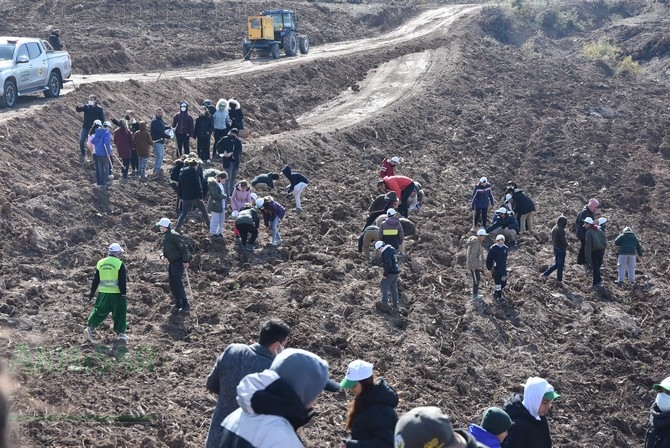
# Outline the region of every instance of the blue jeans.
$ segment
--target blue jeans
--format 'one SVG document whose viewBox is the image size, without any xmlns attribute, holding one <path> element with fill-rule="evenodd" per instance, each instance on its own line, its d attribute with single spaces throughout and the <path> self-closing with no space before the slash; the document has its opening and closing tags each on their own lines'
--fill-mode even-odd
<svg viewBox="0 0 670 448">
<path fill-rule="evenodd" d="M 382 278 L 380 285 L 382 296 L 381 302 L 388 305 L 388 294 L 390 289 L 391 296 L 393 303 L 393 307 L 398 308 L 398 293 L 397 282 L 399 274 L 387 274 L 387 276 Z"/>
<path fill-rule="evenodd" d="M 87 141 L 88 137 L 88 134 L 89 130 L 85 128 L 82 128 L 80 135 L 79 143 L 80 151 L 82 157 L 85 156 L 85 145 Z"/>
<path fill-rule="evenodd" d="M 169 263 L 169 283 L 171 291 L 175 298 L 175 308 L 188 308 L 189 306 L 182 278 L 185 270 L 182 259 Z"/>
<path fill-rule="evenodd" d="M 563 273 L 566 255 L 566 249 L 554 247 L 555 263 L 542 274 L 547 277 L 556 270 L 557 272 L 557 281 L 562 282 L 563 278 Z"/>
<path fill-rule="evenodd" d="M 96 184 L 102 186 L 106 185 L 108 178 L 109 172 L 109 165 L 107 156 L 103 156 L 95 155 Z"/>
<path fill-rule="evenodd" d="M 239 167 L 239 163 L 231 163 L 228 169 L 227 168 L 228 179 L 226 183 L 227 187 L 226 189 L 228 197 L 231 197 L 234 191 L 236 178 Z"/>
<path fill-rule="evenodd" d="M 156 173 L 161 170 L 163 161 L 164 153 L 164 143 L 153 143 L 153 150 L 155 159 L 153 172 Z"/>
<path fill-rule="evenodd" d="M 280 245 L 282 240 L 279 231 L 279 225 L 280 221 L 279 217 L 276 216 L 270 223 L 270 227 L 272 234 L 272 244 L 275 245 Z"/>
</svg>

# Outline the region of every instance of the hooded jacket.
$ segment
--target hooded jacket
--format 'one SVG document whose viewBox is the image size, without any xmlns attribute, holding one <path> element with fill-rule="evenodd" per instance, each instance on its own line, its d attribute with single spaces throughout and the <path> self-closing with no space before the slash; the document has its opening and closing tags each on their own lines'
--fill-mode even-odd
<svg viewBox="0 0 670 448">
<path fill-rule="evenodd" d="M 146 121 L 140 121 L 139 126 L 139 130 L 134 133 L 133 138 L 135 147 L 137 151 L 139 157 L 144 158 L 148 158 L 151 154 L 152 143 L 153 143 L 151 136 L 147 129 L 147 125 Z"/>
<path fill-rule="evenodd" d="M 470 424 L 468 428 L 468 433 L 472 435 L 477 441 L 483 445 L 488 448 L 500 448 L 501 446 L 500 442 L 497 436 L 487 431 L 480 426 L 475 424 Z"/>
<path fill-rule="evenodd" d="M 404 230 L 400 222 L 399 217 L 396 215 L 386 218 L 380 225 L 378 239 L 393 246 L 397 251 L 404 240 Z"/>
<path fill-rule="evenodd" d="M 235 225 L 242 224 L 249 224 L 254 225 L 257 229 L 260 224 L 260 219 L 256 210 L 252 208 L 250 209 L 242 209 L 239 213 L 235 221 Z"/>
<path fill-rule="evenodd" d="M 368 211 L 371 216 L 376 215 L 385 214 L 389 208 L 392 208 L 398 200 L 395 192 L 391 191 L 381 195 L 377 196 L 368 208 Z"/>
<path fill-rule="evenodd" d="M 259 184 L 263 184 L 267 186 L 270 190 L 274 189 L 274 181 L 272 177 L 272 176 L 276 174 L 272 172 L 262 175 L 255 176 L 251 183 L 252 187 L 253 187 Z"/>
<path fill-rule="evenodd" d="M 670 448 L 670 411 L 662 412 L 655 403 L 651 408 L 650 413 L 649 427 L 646 434 L 645 441 L 645 448 Z"/>
<path fill-rule="evenodd" d="M 488 183 L 479 183 L 474 186 L 473 192 L 471 200 L 471 207 L 473 210 L 477 208 L 488 208 L 490 203 L 491 206 L 493 206 L 495 202 L 491 189 L 491 185 L 487 182 Z"/>
<path fill-rule="evenodd" d="M 583 241 L 586 235 L 586 230 L 584 226 L 584 222 L 585 218 L 589 217 L 593 219 L 594 217 L 594 213 L 586 204 L 581 212 L 577 216 L 575 221 L 576 229 L 576 234 L 577 238 Z"/>
<path fill-rule="evenodd" d="M 625 227 L 622 233 L 615 239 L 614 244 L 619 247 L 619 255 L 636 255 L 643 256 L 643 250 L 639 241 L 637 237 L 630 227 Z"/>
<path fill-rule="evenodd" d="M 192 117 L 189 113 L 187 106 L 186 111 L 181 111 L 174 115 L 172 122 L 172 126 L 175 130 L 175 134 L 178 134 L 191 136 L 195 136 L 194 131 L 194 121 Z"/>
<path fill-rule="evenodd" d="M 523 215 L 531 212 L 536 211 L 535 205 L 531 198 L 527 195 L 520 189 L 515 189 L 512 197 L 513 211 L 518 215 Z"/>
<path fill-rule="evenodd" d="M 252 203 L 251 193 L 250 189 L 244 190 L 240 189 L 238 183 L 234 189 L 230 199 L 231 205 L 233 211 L 238 211 L 242 209 L 246 203 Z"/>
<path fill-rule="evenodd" d="M 607 241 L 605 233 L 603 232 L 595 226 L 591 226 L 586 232 L 585 241 L 585 248 L 584 255 L 589 265 L 591 261 L 591 257 L 593 252 L 605 250 L 607 246 Z"/>
<path fill-rule="evenodd" d="M 204 198 L 203 179 L 198 171 L 196 166 L 191 165 L 187 165 L 187 167 L 182 170 L 179 175 L 178 185 L 179 197 L 183 200 L 200 200 Z"/>
<path fill-rule="evenodd" d="M 529 400 L 537 403 L 538 410 L 544 393 L 544 389 L 539 389 L 531 392 L 538 396 L 533 397 L 517 395 L 510 397 L 505 404 L 504 409 L 508 414 L 512 420 L 512 424 L 508 431 L 508 435 L 502 444 L 502 448 L 551 448 L 552 444 L 551 437 L 546 417 L 534 417 L 524 405 L 524 401 L 528 402 Z"/>
<path fill-rule="evenodd" d="M 114 143 L 117 149 L 120 158 L 125 159 L 130 159 L 132 156 L 132 149 L 134 145 L 133 135 L 128 129 L 118 128 L 114 133 Z"/>
<path fill-rule="evenodd" d="M 508 213 L 503 216 L 501 213 L 495 212 L 492 219 L 492 224 L 486 229 L 487 233 L 490 233 L 497 228 L 514 230 L 518 236 L 519 232 L 519 226 L 518 222 L 515 217 Z"/>
<path fill-rule="evenodd" d="M 382 179 L 389 176 L 394 176 L 395 174 L 396 165 L 395 165 L 390 162 L 385 158 L 384 159 L 381 164 L 379 175 Z"/>
<path fill-rule="evenodd" d="M 103 157 L 112 156 L 111 140 L 111 136 L 108 129 L 103 127 L 99 127 L 95 132 L 95 134 L 92 140 L 95 150 L 95 155 Z"/>
<path fill-rule="evenodd" d="M 281 204 L 275 201 L 266 201 L 261 211 L 263 216 L 264 226 L 268 227 L 273 220 L 277 217 L 281 220 L 285 216 L 286 210 Z"/>
<path fill-rule="evenodd" d="M 225 193 L 221 189 L 222 184 L 221 184 L 216 181 L 216 177 L 209 177 L 207 183 L 209 195 L 208 208 L 208 212 L 221 213 L 224 211 L 223 205 L 223 201 L 226 197 Z"/>
<path fill-rule="evenodd" d="M 400 272 L 395 249 L 393 246 L 387 244 L 386 246 L 383 246 L 382 252 L 383 272 L 383 276 L 385 277 L 390 274 L 399 274 Z"/>
<path fill-rule="evenodd" d="M 213 121 L 211 115 L 207 114 L 200 115 L 196 118 L 193 131 L 193 137 L 195 138 L 209 140 L 213 131 Z"/>
<path fill-rule="evenodd" d="M 230 99 L 228 102 L 229 106 L 229 117 L 231 121 L 231 127 L 236 128 L 239 130 L 244 129 L 244 115 L 239 102 L 234 99 Z"/>
<path fill-rule="evenodd" d="M 308 184 L 308 180 L 302 173 L 296 172 L 292 172 L 290 165 L 286 165 L 282 170 L 282 174 L 286 176 L 290 182 L 290 184 L 287 189 L 287 193 L 291 193 L 297 184 L 301 183 Z"/>
<path fill-rule="evenodd" d="M 229 117 L 228 102 L 224 99 L 220 99 L 216 104 L 216 111 L 213 115 L 213 125 L 214 129 L 221 130 L 225 130 L 229 125 Z"/>
<path fill-rule="evenodd" d="M 399 417 L 395 410 L 398 404 L 398 396 L 395 390 L 383 379 L 379 379 L 377 383 L 370 389 L 356 398 L 357 402 L 357 410 L 351 421 L 351 439 L 345 442 L 347 448 L 383 448 L 393 446 L 394 434 L 394 429 Z"/>
<path fill-rule="evenodd" d="M 477 236 L 470 236 L 466 243 L 466 268 L 472 271 L 479 270 L 483 270 L 484 265 L 483 248 L 482 244 Z"/>
<path fill-rule="evenodd" d="M 566 249 L 568 245 L 566 237 L 565 227 L 567 224 L 567 218 L 564 216 L 560 216 L 557 220 L 556 225 L 552 228 L 551 235 L 554 248 L 562 249 Z"/>
<path fill-rule="evenodd" d="M 486 262 L 486 266 L 487 270 L 494 270 L 494 275 L 499 276 L 507 276 L 506 266 L 508 251 L 508 247 L 503 244 L 502 246 L 495 244 L 490 247 L 487 257 Z"/>
<path fill-rule="evenodd" d="M 274 356 L 265 346 L 256 343 L 251 345 L 241 344 L 230 344 L 218 358 L 206 381 L 206 389 L 218 395 L 217 405 L 213 415 L 206 443 L 206 448 L 218 448 L 222 429 L 221 424 L 225 417 L 237 409 L 238 405 L 236 401 L 236 389 L 238 384 L 246 375 L 264 371 L 271 366 Z"/>
</svg>

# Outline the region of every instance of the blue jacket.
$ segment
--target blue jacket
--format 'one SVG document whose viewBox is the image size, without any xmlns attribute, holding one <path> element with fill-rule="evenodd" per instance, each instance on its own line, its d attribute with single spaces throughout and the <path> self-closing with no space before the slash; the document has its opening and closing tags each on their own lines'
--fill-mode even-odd
<svg viewBox="0 0 670 448">
<path fill-rule="evenodd" d="M 484 445 L 488 448 L 500 448 L 500 442 L 498 438 L 478 425 L 474 424 L 470 424 L 468 428 L 468 432 L 480 443 Z"/>
<path fill-rule="evenodd" d="M 400 272 L 396 254 L 396 250 L 390 245 L 386 245 L 382 251 L 382 258 L 384 270 L 383 275 L 386 276 L 389 274 L 399 274 Z"/>
<path fill-rule="evenodd" d="M 107 155 L 111 156 L 112 152 L 111 141 L 111 136 L 109 131 L 105 128 L 101 127 L 96 130 L 93 138 L 91 141 L 95 148 L 95 155 L 100 156 L 107 157 Z"/>
<path fill-rule="evenodd" d="M 490 203 L 492 207 L 495 202 L 492 192 L 490 183 L 481 184 L 479 182 L 474 188 L 471 201 L 471 209 L 480 208 L 488 208 Z"/>
<path fill-rule="evenodd" d="M 152 140 L 155 141 L 164 139 L 168 139 L 171 137 L 165 133 L 166 127 L 165 123 L 163 119 L 158 117 L 153 117 L 155 118 L 151 121 L 150 128 L 150 132 Z"/>
<path fill-rule="evenodd" d="M 292 192 L 295 186 L 302 182 L 308 185 L 308 180 L 302 173 L 296 172 L 292 172 L 290 165 L 287 165 L 282 169 L 282 173 L 289 179 L 290 183 L 287 189 L 287 192 L 290 193 Z"/>
<path fill-rule="evenodd" d="M 492 220 L 492 224 L 485 230 L 489 233 L 497 228 L 516 230 L 514 231 L 519 235 L 519 225 L 516 219 L 511 215 L 508 212 L 503 219 L 502 215 L 496 212 L 493 216 Z"/>
<path fill-rule="evenodd" d="M 486 266 L 487 270 L 494 270 L 494 275 L 499 276 L 507 276 L 506 266 L 508 251 L 508 247 L 505 245 L 500 246 L 495 243 L 489 250 L 486 261 Z"/>
</svg>

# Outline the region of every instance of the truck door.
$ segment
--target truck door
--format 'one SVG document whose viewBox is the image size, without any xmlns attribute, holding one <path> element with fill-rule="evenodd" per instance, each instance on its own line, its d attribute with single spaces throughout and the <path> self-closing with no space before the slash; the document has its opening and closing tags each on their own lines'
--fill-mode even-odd
<svg viewBox="0 0 670 448">
<path fill-rule="evenodd" d="M 31 73 L 31 87 L 38 87 L 46 85 L 47 81 L 46 79 L 48 75 L 48 58 L 46 52 L 42 50 L 41 46 L 35 42 L 27 43 L 30 60 L 29 64 Z"/>
<path fill-rule="evenodd" d="M 30 88 L 31 84 L 31 77 L 30 58 L 28 48 L 26 44 L 21 44 L 16 53 L 15 59 L 16 63 L 16 69 L 17 87 L 19 91 L 21 91 Z M 27 62 L 17 62 L 20 60 L 27 60 Z"/>
</svg>

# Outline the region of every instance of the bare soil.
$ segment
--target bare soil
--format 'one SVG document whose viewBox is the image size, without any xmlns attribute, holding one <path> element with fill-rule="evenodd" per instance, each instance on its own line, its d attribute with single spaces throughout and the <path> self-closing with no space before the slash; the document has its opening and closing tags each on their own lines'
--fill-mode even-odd
<svg viewBox="0 0 670 448">
<path fill-rule="evenodd" d="M 302 29 L 311 36 L 313 52 L 293 59 L 241 61 L 240 46 L 245 15 L 277 4 L 270 2 L 158 3 L 147 0 L 115 3 L 33 0 L 9 3 L 0 23 L 5 33 L 42 35 L 56 25 L 73 55 L 77 81 L 62 98 L 22 97 L 16 110 L 0 110 L 0 349 L 15 384 L 12 402 L 14 444 L 23 447 L 202 447 L 216 399 L 205 391 L 204 381 L 220 351 L 230 342 L 254 342 L 259 324 L 271 316 L 284 319 L 295 329 L 290 345 L 315 351 L 330 362 L 333 376 L 341 377 L 352 358 L 367 358 L 401 393 L 400 413 L 418 405 L 437 404 L 461 427 L 478 420 L 485 407 L 501 404 L 530 375 L 545 376 L 563 396 L 551 411 L 550 424 L 556 447 L 629 447 L 642 445 L 653 383 L 667 376 L 667 280 L 670 273 L 667 238 L 670 142 L 666 79 L 668 7 L 638 3 L 628 10 L 591 9 L 593 28 L 561 38 L 541 37 L 527 24 L 511 22 L 509 44 L 492 37 L 490 9 L 442 3 L 368 2 L 361 5 L 307 2 L 281 2 L 300 12 Z M 273 249 L 263 229 L 260 248 L 247 263 L 240 263 L 228 222 L 225 244 L 210 241 L 204 225 L 192 219 L 182 228 L 195 253 L 190 272 L 192 312 L 189 317 L 172 316 L 166 269 L 159 259 L 160 237 L 152 226 L 162 216 L 174 217 L 174 194 L 165 179 L 114 181 L 110 190 L 96 191 L 90 164 L 79 164 L 77 139 L 82 119 L 73 106 L 96 92 L 108 114 L 120 117 L 129 107 L 146 120 L 158 104 L 171 116 L 182 99 L 198 105 L 205 98 L 236 97 L 243 106 L 252 135 L 246 140 L 240 178 L 280 169 L 286 163 L 310 177 L 301 215 L 289 212 L 281 225 L 284 245 Z M 510 257 L 510 280 L 504 305 L 491 300 L 492 281 L 486 284 L 484 305 L 473 307 L 463 245 L 471 227 L 469 200 L 473 183 L 487 175 L 498 198 L 508 180 L 515 180 L 538 204 L 535 233 L 523 236 Z M 400 316 L 378 312 L 380 268 L 368 264 L 356 250 L 356 240 L 375 190 L 377 168 L 384 156 L 403 156 L 401 172 L 423 183 L 428 197 L 420 212 L 410 215 L 419 232 L 406 243 L 408 260 L 402 264 Z M 553 260 L 549 232 L 560 213 L 570 222 L 591 196 L 599 198 L 610 243 L 626 225 L 634 228 L 646 249 L 635 290 L 617 288 L 615 246 L 608 250 L 604 290 L 592 291 L 590 279 L 575 262 L 578 242 L 571 233 L 564 291 L 537 278 Z M 118 347 L 109 320 L 98 329 L 96 345 L 84 344 L 83 329 L 92 306 L 86 298 L 95 265 L 111 241 L 122 244 L 129 275 L 128 346 Z M 299 433 L 307 446 L 337 446 L 345 434 L 346 396 L 322 396 L 319 416 Z M 636 57 L 643 69 L 636 75 L 617 74 L 611 67 L 584 57 L 582 45 L 605 37 Z M 280 189 L 275 196 L 290 209 L 293 205 Z M 165 163 L 170 164 L 176 152 L 172 143 Z"/>
</svg>

